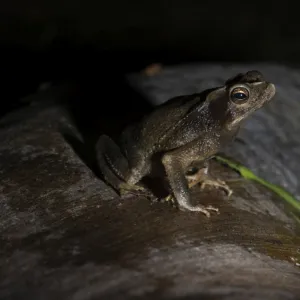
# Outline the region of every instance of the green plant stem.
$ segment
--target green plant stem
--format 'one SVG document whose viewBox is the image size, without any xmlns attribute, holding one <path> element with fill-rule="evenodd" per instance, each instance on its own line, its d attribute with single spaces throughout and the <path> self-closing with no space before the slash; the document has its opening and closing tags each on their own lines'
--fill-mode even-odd
<svg viewBox="0 0 300 300">
<path fill-rule="evenodd" d="M 291 194 L 283 188 L 280 186 L 270 183 L 263 179 L 255 175 L 251 170 L 244 166 L 231 160 L 221 156 L 215 156 L 216 160 L 227 165 L 231 168 L 237 171 L 241 174 L 241 176 L 247 179 L 255 181 L 265 186 L 277 194 L 296 209 L 300 212 L 300 202 Z"/>
</svg>

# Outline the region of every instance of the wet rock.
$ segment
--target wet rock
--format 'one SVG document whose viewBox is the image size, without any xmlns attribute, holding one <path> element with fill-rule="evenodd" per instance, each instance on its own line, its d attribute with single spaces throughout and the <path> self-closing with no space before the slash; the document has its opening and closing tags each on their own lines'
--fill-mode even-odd
<svg viewBox="0 0 300 300">
<path fill-rule="evenodd" d="M 71 135 L 80 141 L 85 140 L 74 124 L 69 112 L 57 103 L 34 107 L 9 116 L 0 123 L 0 212 L 0 299 L 129 299 L 134 298 L 153 299 L 296 299 L 300 293 L 299 252 L 300 246 L 299 227 L 289 208 L 275 195 L 258 184 L 240 179 L 235 172 L 215 162 L 211 165 L 213 174 L 228 181 L 234 192 L 229 200 L 222 191 L 205 189 L 202 193 L 197 185 L 191 191 L 193 201 L 213 205 L 219 208 L 221 214 L 213 214 L 208 218 L 201 214 L 178 211 L 167 203 L 153 202 L 141 195 L 122 199 L 96 176 L 66 137 Z M 280 67 L 263 66 L 278 81 L 279 93 L 275 107 L 270 106 L 258 114 L 261 121 L 259 131 L 256 125 L 258 119 L 250 120 L 241 136 L 246 144 L 236 143 L 230 148 L 235 150 L 230 154 L 236 156 L 243 163 L 263 173 L 261 158 L 254 148 L 271 149 L 267 142 L 278 140 L 277 125 L 284 123 L 278 130 L 287 130 L 286 143 L 291 142 L 289 150 L 294 162 L 298 160 L 295 126 L 299 126 L 293 118 L 300 112 L 296 110 L 297 84 L 291 89 L 292 79 L 296 82 L 298 72 Z M 135 84 L 143 88 L 147 82 L 152 91 L 145 89 L 145 93 L 155 99 L 155 92 L 168 87 L 178 88 L 173 93 L 186 92 L 197 80 L 179 80 L 182 75 L 192 78 L 208 69 L 191 66 L 167 70 L 150 78 L 142 77 L 135 78 Z M 213 67 L 206 75 L 208 80 L 218 82 L 239 68 Z M 288 101 L 293 109 L 285 114 L 281 113 L 283 119 L 277 124 L 278 103 L 285 106 Z M 271 161 L 289 169 L 285 154 L 279 157 L 275 155 Z M 158 92 L 156 99 L 163 99 L 167 92 Z M 282 180 L 292 185 L 283 171 Z M 274 148 L 282 146 L 283 140 L 279 140 Z M 265 173 L 272 178 L 273 168 Z M 282 98 L 287 92 L 291 97 Z M 295 170 L 294 165 L 290 171 L 292 175 Z M 154 82 L 155 76 L 162 76 Z M 240 67 L 245 70 L 252 67 Z"/>
</svg>

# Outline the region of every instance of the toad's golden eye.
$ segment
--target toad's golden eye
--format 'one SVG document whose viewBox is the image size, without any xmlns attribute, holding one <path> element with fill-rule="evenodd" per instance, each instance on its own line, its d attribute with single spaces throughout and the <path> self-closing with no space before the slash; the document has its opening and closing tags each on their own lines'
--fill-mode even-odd
<svg viewBox="0 0 300 300">
<path fill-rule="evenodd" d="M 247 88 L 241 87 L 235 87 L 231 92 L 230 96 L 232 101 L 237 104 L 241 104 L 246 102 L 249 98 L 249 90 Z"/>
</svg>

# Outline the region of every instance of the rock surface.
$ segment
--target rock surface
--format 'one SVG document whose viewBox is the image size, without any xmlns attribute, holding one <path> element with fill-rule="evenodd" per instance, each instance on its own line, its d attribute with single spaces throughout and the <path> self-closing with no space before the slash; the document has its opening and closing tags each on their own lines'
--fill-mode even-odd
<svg viewBox="0 0 300 300">
<path fill-rule="evenodd" d="M 234 192 L 233 197 L 228 200 L 220 190 L 200 192 L 198 186 L 192 189 L 193 200 L 219 207 L 221 213 L 209 219 L 200 214 L 180 212 L 164 203 L 152 203 L 144 197 L 138 196 L 122 200 L 96 176 L 94 172 L 82 161 L 65 135 L 71 135 L 79 140 L 83 140 L 68 111 L 58 104 L 48 104 L 32 107 L 7 117 L 0 122 L 0 246 L 0 299 L 129 299 L 134 298 L 153 299 L 299 299 L 300 291 L 299 248 L 300 250 L 299 225 L 279 198 L 259 185 L 245 181 L 233 181 L 229 183 Z M 242 143 L 236 143 L 229 148 L 230 154 L 272 181 L 282 183 L 298 194 L 299 188 L 297 180 L 300 143 L 297 139 L 299 113 L 297 96 L 299 92 L 300 72 L 281 66 L 264 66 L 259 68 L 277 85 L 278 95 L 276 100 L 249 120 L 241 135 Z M 254 66 L 221 67 L 222 66 L 183 66 L 167 69 L 155 77 L 131 76 L 130 81 L 156 103 L 177 94 L 193 92 L 199 89 L 221 83 L 224 79 L 240 70 L 250 69 Z M 214 162 L 213 173 L 224 179 L 236 179 L 238 174 Z"/>
</svg>

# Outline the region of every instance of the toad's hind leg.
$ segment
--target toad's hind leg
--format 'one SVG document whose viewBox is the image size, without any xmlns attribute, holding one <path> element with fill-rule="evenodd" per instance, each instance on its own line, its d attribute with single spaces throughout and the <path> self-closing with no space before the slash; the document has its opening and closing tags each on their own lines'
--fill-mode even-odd
<svg viewBox="0 0 300 300">
<path fill-rule="evenodd" d="M 104 178 L 113 188 L 117 190 L 122 194 L 126 193 L 128 191 L 132 191 L 143 190 L 143 187 L 138 186 L 129 184 L 126 179 L 130 172 L 130 170 L 127 158 L 124 156 L 119 147 L 111 138 L 105 135 L 101 135 L 97 143 L 96 148 L 97 159 L 99 166 L 101 172 Z"/>
<path fill-rule="evenodd" d="M 113 187 L 118 190 L 120 185 L 124 182 L 126 174 L 128 171 L 128 162 L 124 155 L 121 153 L 120 149 L 111 138 L 105 135 L 101 135 L 96 145 L 96 155 L 100 170 L 105 180 Z"/>
</svg>

